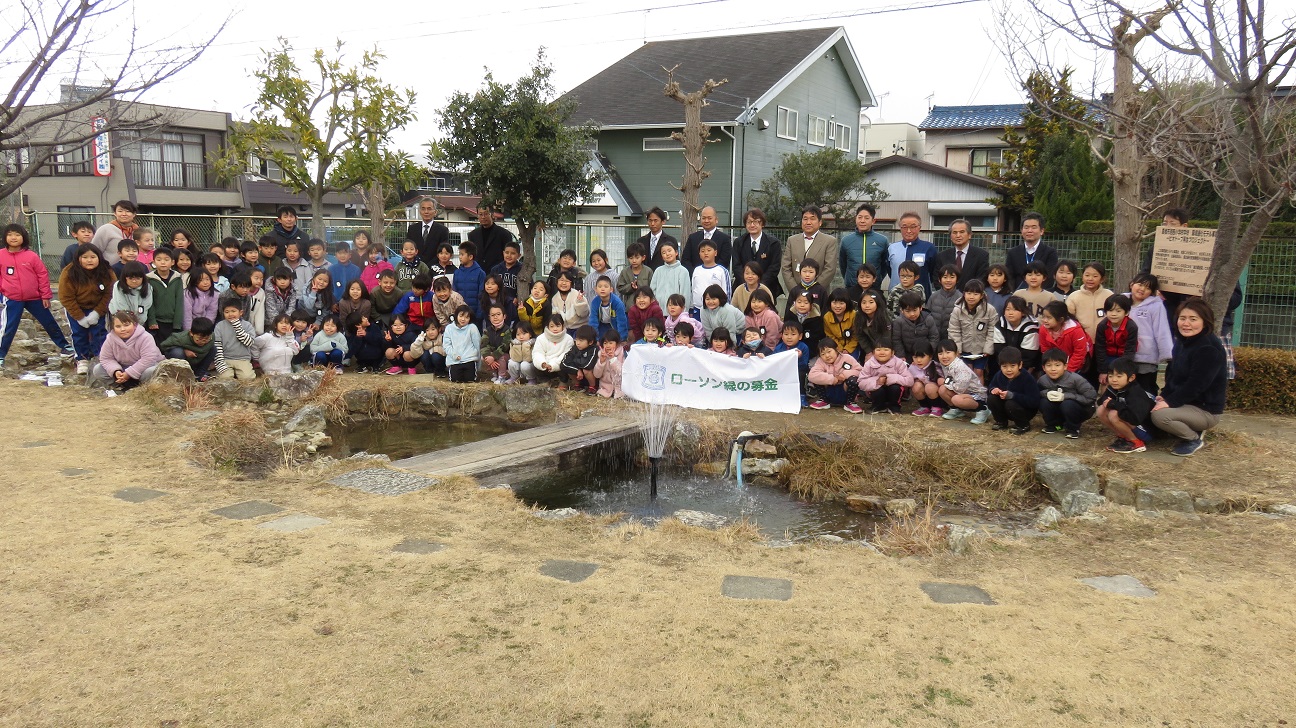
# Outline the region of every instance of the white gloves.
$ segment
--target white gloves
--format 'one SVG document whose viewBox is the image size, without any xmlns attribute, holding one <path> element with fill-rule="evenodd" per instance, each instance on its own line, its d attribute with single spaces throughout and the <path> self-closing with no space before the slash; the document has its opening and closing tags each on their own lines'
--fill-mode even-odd
<svg viewBox="0 0 1296 728">
<path fill-rule="evenodd" d="M 1065 395 L 1063 391 L 1059 389 L 1049 391 L 1046 395 L 1047 399 L 1052 402 L 1061 402 L 1065 399 Z"/>
<path fill-rule="evenodd" d="M 96 311 L 91 311 L 78 321 L 79 325 L 84 328 L 88 328 L 98 323 L 100 319 L 100 314 Z"/>
</svg>

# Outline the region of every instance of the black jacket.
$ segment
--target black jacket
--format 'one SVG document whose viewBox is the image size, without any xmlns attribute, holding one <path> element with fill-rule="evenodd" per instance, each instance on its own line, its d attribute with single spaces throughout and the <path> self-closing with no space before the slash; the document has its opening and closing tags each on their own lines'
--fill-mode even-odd
<svg viewBox="0 0 1296 728">
<path fill-rule="evenodd" d="M 1007 250 L 1005 264 L 1008 274 L 1008 287 L 1014 290 L 1024 285 L 1024 275 L 1027 264 L 1025 247 L 1024 243 Z M 1051 288 L 1053 284 L 1053 273 L 1056 269 L 1059 261 L 1057 250 L 1041 241 L 1034 256 L 1034 261 L 1043 264 L 1048 272 L 1043 285 L 1045 289 Z"/>
<path fill-rule="evenodd" d="M 640 243 L 649 254 L 645 264 L 654 269 L 664 264 L 661 256 L 660 247 L 661 243 L 665 242 L 669 242 L 676 248 L 677 254 L 682 252 L 679 243 L 674 237 L 663 231 L 659 239 L 657 249 L 650 250 L 651 233 L 646 234 L 635 241 Z"/>
<path fill-rule="evenodd" d="M 415 242 L 420 258 L 425 261 L 437 261 L 436 250 L 441 244 L 449 242 L 449 232 L 447 226 L 442 223 L 433 221 L 427 237 L 423 236 L 423 223 L 419 221 L 410 225 L 404 239 Z"/>
<path fill-rule="evenodd" d="M 732 245 L 732 271 L 735 285 L 743 281 L 743 269 L 747 262 L 756 261 L 762 268 L 761 283 L 767 287 L 775 299 L 781 294 L 780 269 L 783 242 L 767 232 L 763 232 L 758 250 L 753 251 L 750 233 L 744 232 Z"/>
<path fill-rule="evenodd" d="M 578 370 L 589 370 L 594 367 L 598 351 L 598 346 L 590 346 L 583 350 L 573 345 L 565 355 L 561 366 L 564 371 L 574 374 Z"/>
<path fill-rule="evenodd" d="M 682 265 L 688 269 L 691 275 L 696 267 L 703 265 L 698 253 L 698 248 L 705 236 L 704 231 L 698 230 L 689 236 L 683 247 L 680 258 Z M 732 238 L 721 229 L 716 228 L 712 234 L 711 240 L 717 247 L 716 263 L 727 268 L 731 266 L 732 250 Z"/>
<path fill-rule="evenodd" d="M 514 239 L 512 234 L 497 224 L 494 224 L 488 228 L 478 227 L 469 232 L 468 241 L 473 243 L 477 249 L 475 260 L 484 271 L 489 271 L 496 265 L 503 262 L 503 251 L 505 244 Z"/>
<path fill-rule="evenodd" d="M 969 244 L 966 251 L 962 272 L 959 276 L 957 288 L 962 291 L 965 283 L 971 280 L 980 280 L 984 282 L 989 272 L 990 262 L 989 252 L 982 248 Z M 937 258 L 937 270 L 946 265 L 954 266 L 956 261 L 956 253 L 953 247 L 939 251 Z"/>
<path fill-rule="evenodd" d="M 1213 414 L 1223 414 L 1228 383 L 1227 356 L 1220 339 L 1211 332 L 1205 332 L 1189 338 L 1176 335 L 1172 359 L 1166 373 L 1166 381 L 1160 396 L 1172 407 L 1193 405 Z"/>
<path fill-rule="evenodd" d="M 1155 403 L 1155 399 L 1142 388 L 1137 382 L 1132 381 L 1123 390 L 1117 391 L 1108 386 L 1096 403 L 1100 406 L 1105 405 L 1108 409 L 1116 411 L 1121 419 L 1133 427 L 1146 426 L 1151 410 Z"/>
</svg>

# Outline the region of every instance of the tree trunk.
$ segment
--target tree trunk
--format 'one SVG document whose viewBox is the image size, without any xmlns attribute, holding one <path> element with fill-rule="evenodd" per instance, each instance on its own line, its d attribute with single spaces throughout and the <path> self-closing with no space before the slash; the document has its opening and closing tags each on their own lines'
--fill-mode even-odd
<svg viewBox="0 0 1296 728">
<path fill-rule="evenodd" d="M 366 190 L 366 205 L 369 209 L 371 226 L 370 241 L 385 245 L 385 203 L 386 199 L 382 183 L 374 179 Z"/>
<path fill-rule="evenodd" d="M 308 232 L 308 237 L 326 240 L 325 233 L 325 228 L 323 200 L 324 192 L 317 187 L 310 191 L 311 213 L 311 228 Z"/>
<path fill-rule="evenodd" d="M 517 219 L 521 247 L 523 252 L 522 267 L 519 277 L 519 285 L 518 292 L 519 300 L 526 298 L 521 287 L 524 280 L 528 287 L 534 282 L 538 264 L 538 249 L 536 243 L 536 235 L 542 223 L 530 224 L 521 219 Z"/>
<path fill-rule="evenodd" d="M 698 227 L 700 211 L 700 190 L 703 180 L 710 176 L 710 172 L 703 169 L 706 161 L 703 150 L 710 132 L 710 126 L 701 122 L 702 99 L 698 97 L 695 102 L 691 97 L 685 104 L 685 125 L 682 133 L 677 133 L 684 146 L 684 155 L 686 166 L 680 189 L 682 193 L 682 238 L 688 236 Z M 698 94 L 689 94 L 692 98 Z"/>
<path fill-rule="evenodd" d="M 1140 271 L 1140 251 L 1147 211 L 1143 207 L 1142 184 L 1148 169 L 1128 120 L 1137 116 L 1138 92 L 1133 79 L 1134 72 L 1133 53 L 1140 37 L 1128 33 L 1126 27 L 1118 27 L 1115 32 L 1113 107 L 1118 111 L 1113 117 L 1112 131 L 1113 137 L 1112 162 L 1109 172 L 1113 182 L 1114 204 L 1114 266 L 1112 277 L 1116 287 L 1122 289 Z"/>
</svg>

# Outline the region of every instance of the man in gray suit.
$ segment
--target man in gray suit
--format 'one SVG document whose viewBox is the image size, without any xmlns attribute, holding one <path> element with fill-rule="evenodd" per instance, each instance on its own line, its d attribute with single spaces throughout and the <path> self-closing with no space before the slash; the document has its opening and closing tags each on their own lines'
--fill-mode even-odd
<svg viewBox="0 0 1296 728">
<path fill-rule="evenodd" d="M 822 219 L 820 209 L 814 205 L 808 205 L 803 210 L 801 221 L 802 233 L 788 237 L 781 263 L 781 281 L 785 291 L 794 291 L 800 276 L 800 263 L 807 258 L 811 258 L 821 264 L 816 280 L 826 290 L 831 289 L 834 277 L 837 273 L 840 246 L 837 238 L 821 231 Z"/>
</svg>

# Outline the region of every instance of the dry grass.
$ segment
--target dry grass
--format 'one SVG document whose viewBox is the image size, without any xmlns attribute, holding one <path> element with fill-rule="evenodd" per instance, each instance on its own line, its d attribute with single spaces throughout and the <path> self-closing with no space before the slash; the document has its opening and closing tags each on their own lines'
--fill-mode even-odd
<svg viewBox="0 0 1296 728">
<path fill-rule="evenodd" d="M 842 441 L 819 444 L 803 433 L 795 432 L 784 436 L 782 443 L 792 466 L 784 471 L 784 477 L 791 492 L 798 497 L 814 501 L 831 500 L 850 493 L 891 497 L 920 497 L 926 494 L 947 502 L 972 503 L 995 509 L 1020 508 L 1038 499 L 1031 455 L 988 451 L 967 445 L 917 436 L 909 432 L 899 434 L 875 430 L 867 433 L 857 431 L 845 434 Z"/>
<path fill-rule="evenodd" d="M 929 501 L 922 512 L 900 517 L 891 517 L 877 529 L 872 542 L 888 556 L 932 556 L 948 549 L 947 535 L 944 528 L 933 520 L 933 505 Z"/>
<path fill-rule="evenodd" d="M 249 472 L 266 472 L 278 466 L 290 465 L 293 460 L 292 453 L 280 446 L 272 443 L 262 415 L 253 409 L 239 408 L 224 410 L 202 423 L 196 434 L 191 440 L 189 455 L 194 462 L 204 467 Z"/>
</svg>

